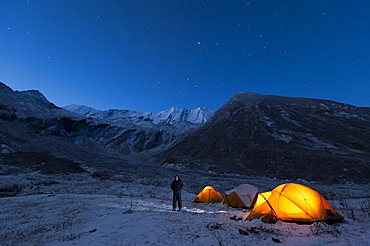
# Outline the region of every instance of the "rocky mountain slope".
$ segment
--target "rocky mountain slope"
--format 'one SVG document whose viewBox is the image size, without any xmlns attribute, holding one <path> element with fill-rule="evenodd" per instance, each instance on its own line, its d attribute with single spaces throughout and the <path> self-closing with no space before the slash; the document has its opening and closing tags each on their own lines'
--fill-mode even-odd
<svg viewBox="0 0 370 246">
<path fill-rule="evenodd" d="M 370 108 L 360 108 L 349 105 L 331 101 L 302 98 L 293 98 L 274 96 L 266 96 L 247 92 L 236 94 L 224 105 L 201 127 L 190 133 L 181 140 L 176 141 L 170 148 L 155 156 L 155 160 L 164 163 L 181 163 L 186 164 L 190 167 L 202 168 L 206 170 L 215 170 L 248 174 L 261 175 L 278 178 L 316 180 L 342 182 L 349 180 L 360 182 L 368 182 L 370 173 Z"/>
<path fill-rule="evenodd" d="M 22 91 L 14 91 L 6 85 L 0 82 L 0 104 L 5 106 L 15 113 L 16 116 L 20 118 L 35 117 L 42 119 L 44 118 L 61 117 L 77 117 L 77 115 L 68 111 L 62 110 L 58 107 L 48 101 L 42 93 L 36 90 Z"/>
<path fill-rule="evenodd" d="M 84 109 L 76 110 L 76 105 L 74 108 L 77 113 L 62 109 L 49 102 L 40 92 L 35 90 L 19 92 L 13 90 L 4 84 L 0 82 L 0 153 L 9 154 L 15 152 L 29 152 L 43 154 L 49 154 L 59 158 L 67 158 L 79 162 L 87 160 L 89 155 L 94 160 L 105 159 L 105 155 L 112 155 L 119 158 L 123 156 L 148 150 L 170 143 L 179 137 L 182 133 L 200 126 L 200 122 L 206 119 L 206 113 L 213 113 L 204 109 L 189 111 L 182 109 L 174 109 L 151 115 L 152 119 L 146 118 L 142 112 L 136 111 L 136 117 L 134 111 L 115 110 L 103 111 L 88 109 L 89 113 L 78 114 Z M 99 116 L 94 117 L 94 113 L 100 112 Z M 96 157 L 100 153 L 104 157 Z M 191 119 L 194 123 L 187 121 Z"/>
</svg>

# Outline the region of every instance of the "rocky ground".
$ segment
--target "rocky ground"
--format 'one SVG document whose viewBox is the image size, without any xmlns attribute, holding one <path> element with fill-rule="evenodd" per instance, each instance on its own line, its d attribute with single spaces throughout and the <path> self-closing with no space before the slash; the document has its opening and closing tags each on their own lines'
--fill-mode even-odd
<svg viewBox="0 0 370 246">
<path fill-rule="evenodd" d="M 85 172 L 68 174 L 44 174 L 25 170 L 16 172 L 9 166 L 1 165 L 0 185 L 2 197 L 0 201 L 0 240 L 3 245 L 171 245 L 175 244 L 182 245 L 268 245 L 281 242 L 287 245 L 325 245 L 329 244 L 344 245 L 368 245 L 370 241 L 369 218 L 370 218 L 369 185 L 348 184 L 324 184 L 302 180 L 293 181 L 304 184 L 318 191 L 327 198 L 336 211 L 346 217 L 345 222 L 329 226 L 323 223 L 316 223 L 309 225 L 279 222 L 273 225 L 265 224 L 258 220 L 250 221 L 243 220 L 250 211 L 225 207 L 221 204 L 200 204 L 191 202 L 206 185 L 210 185 L 222 193 L 244 183 L 252 184 L 262 191 L 270 190 L 283 183 L 292 182 L 292 180 L 282 180 L 251 176 L 187 170 L 183 165 L 170 164 L 159 166 L 135 159 L 130 161 L 123 167 L 112 170 L 98 171 L 91 167 L 84 166 Z M 186 185 L 183 192 L 184 206 L 183 212 L 172 212 L 170 183 L 176 173 L 180 175 Z"/>
</svg>

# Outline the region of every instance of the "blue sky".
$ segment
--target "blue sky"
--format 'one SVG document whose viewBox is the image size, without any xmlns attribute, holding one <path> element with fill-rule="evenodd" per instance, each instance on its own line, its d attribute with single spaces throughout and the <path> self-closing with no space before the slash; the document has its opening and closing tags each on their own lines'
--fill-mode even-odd
<svg viewBox="0 0 370 246">
<path fill-rule="evenodd" d="M 192 109 L 202 106 L 216 110 L 234 94 L 241 91 L 248 91 L 263 94 L 327 99 L 359 106 L 370 106 L 370 14 L 370 0 L 348 1 L 297 0 L 293 1 L 281 0 L 270 1 L 258 0 L 241 1 L 195 0 L 72 0 L 1 0 L 0 5 L 0 80 L 15 90 L 38 89 L 52 102 L 61 107 L 75 103 L 102 109 L 116 108 L 158 112 L 174 106 Z"/>
</svg>

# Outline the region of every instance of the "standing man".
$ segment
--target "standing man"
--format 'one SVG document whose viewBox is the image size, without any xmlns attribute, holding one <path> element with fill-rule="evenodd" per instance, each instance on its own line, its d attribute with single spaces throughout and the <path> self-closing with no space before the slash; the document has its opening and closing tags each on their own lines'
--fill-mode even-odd
<svg viewBox="0 0 370 246">
<path fill-rule="evenodd" d="M 177 211 L 181 211 L 182 205 L 181 194 L 181 190 L 183 187 L 183 182 L 179 177 L 178 175 L 175 175 L 175 179 L 173 180 L 171 184 L 171 188 L 173 191 L 173 207 L 172 211 L 175 211 L 176 209 L 176 203 L 178 203 L 179 210 Z"/>
</svg>

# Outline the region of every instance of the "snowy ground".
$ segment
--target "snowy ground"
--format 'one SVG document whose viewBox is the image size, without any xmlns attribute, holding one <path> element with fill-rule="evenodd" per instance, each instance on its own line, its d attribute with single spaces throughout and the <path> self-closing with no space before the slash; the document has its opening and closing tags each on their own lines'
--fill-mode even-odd
<svg viewBox="0 0 370 246">
<path fill-rule="evenodd" d="M 100 179 L 87 174 L 57 175 L 42 175 L 38 173 L 25 173 L 0 176 L 0 187 L 13 187 L 17 196 L 0 198 L 0 245 L 208 245 L 274 245 L 280 242 L 284 245 L 370 245 L 370 211 L 369 186 L 352 184 L 334 185 L 301 182 L 319 191 L 329 198 L 331 205 L 340 213 L 346 217 L 346 222 L 329 226 L 323 223 L 317 223 L 310 225 L 301 225 L 290 223 L 265 224 L 258 220 L 250 221 L 243 220 L 250 211 L 230 208 L 220 204 L 202 204 L 190 202 L 205 185 L 212 185 L 221 192 L 230 189 L 232 185 L 249 182 L 264 191 L 273 189 L 276 185 L 288 182 L 271 179 L 224 175 L 200 173 L 195 174 L 184 170 L 166 170 L 165 175 L 172 172 L 180 173 L 185 183 L 183 212 L 172 212 L 171 193 L 168 186 L 173 177 L 165 180 L 159 175 L 157 179 L 148 180 L 140 176 L 127 177 L 119 173 L 107 179 Z M 220 185 L 225 186 L 225 190 L 221 190 Z M 234 217 L 241 220 L 230 219 Z"/>
</svg>

